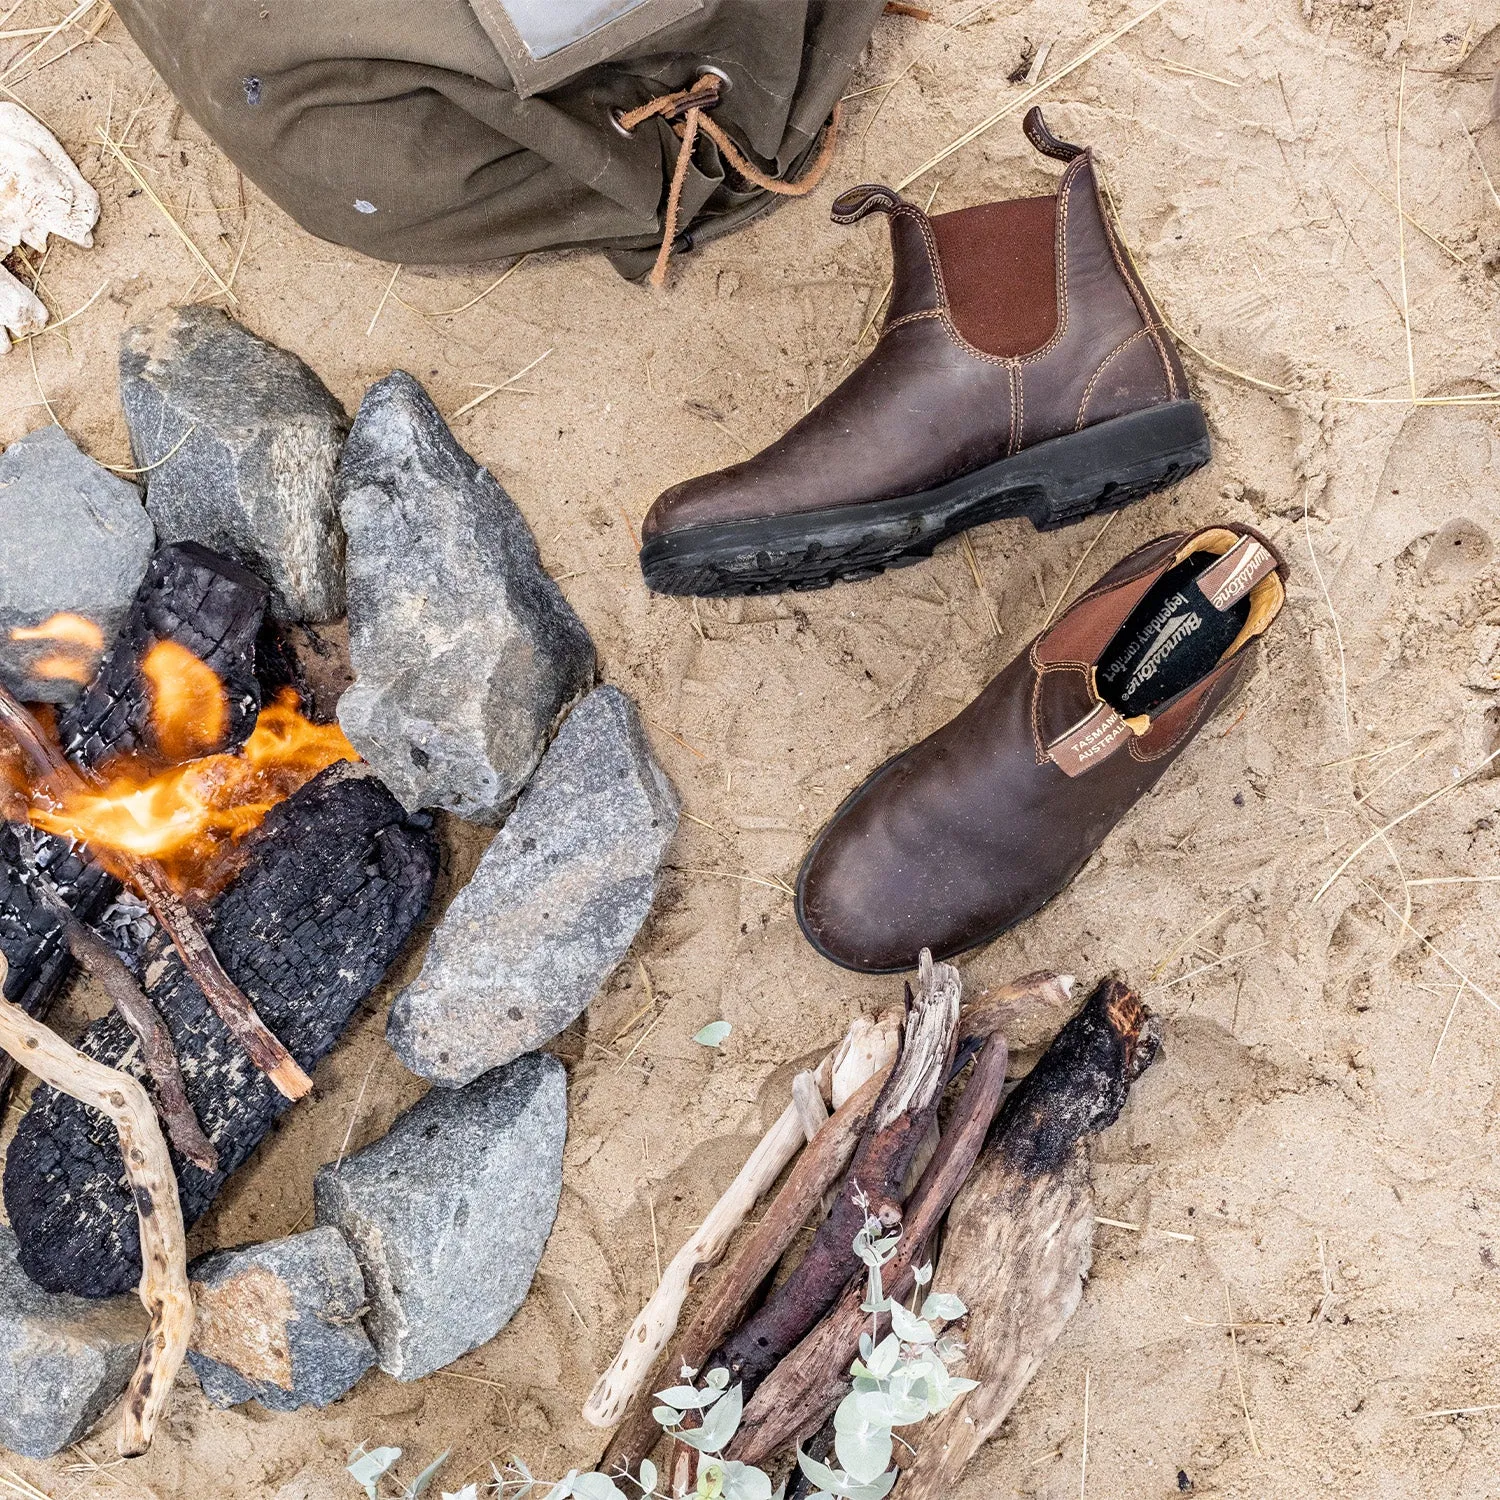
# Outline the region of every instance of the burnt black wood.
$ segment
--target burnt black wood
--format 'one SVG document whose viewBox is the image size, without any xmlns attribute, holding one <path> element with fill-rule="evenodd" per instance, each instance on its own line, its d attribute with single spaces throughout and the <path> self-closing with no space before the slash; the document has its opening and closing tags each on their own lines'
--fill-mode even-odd
<svg viewBox="0 0 1500 1500">
<path fill-rule="evenodd" d="M 44 1017 L 73 966 L 58 914 L 43 903 L 38 894 L 39 882 L 46 881 L 83 920 L 93 920 L 116 894 L 119 886 L 104 870 L 86 860 L 74 842 L 22 825 L 0 824 L 0 946 L 8 965 L 3 996 L 35 1017 Z M 0 1054 L 0 1105 L 4 1102 L 15 1068 L 12 1058 Z"/>
<path fill-rule="evenodd" d="M 383 784 L 363 767 L 342 763 L 324 772 L 267 815 L 242 874 L 214 901 L 211 940 L 224 967 L 303 1068 L 310 1072 L 329 1051 L 426 912 L 437 867 L 437 847 L 425 819 L 408 817 Z M 141 1270 L 137 1221 L 113 1127 L 104 1116 L 46 1088 L 39 1088 L 10 1148 L 4 1174 L 4 1200 L 25 1272 L 43 1288 L 100 1298 L 135 1287 Z M 253 1065 L 217 1018 L 160 933 L 149 947 L 145 971 L 148 992 L 164 1018 L 181 1061 L 189 1100 L 220 1157 L 220 1170 L 209 1175 L 172 1152 L 187 1224 L 201 1217 L 228 1177 L 244 1163 L 289 1103 Z M 80 1044 L 86 1053 L 114 1066 L 133 1050 L 133 1038 L 117 1014 L 93 1022 Z M 127 1069 L 142 1077 L 140 1060 L 132 1058 Z"/>
<path fill-rule="evenodd" d="M 75 702 L 58 712 L 58 734 L 63 749 L 74 763 L 90 769 L 116 755 L 156 749 L 150 730 L 150 695 L 139 668 L 150 649 L 162 640 L 176 641 L 208 664 L 224 683 L 230 702 L 230 726 L 224 748 L 236 748 L 248 737 L 261 705 L 261 690 L 255 675 L 256 643 L 268 596 L 266 585 L 250 571 L 198 544 L 181 541 L 157 550 L 117 639 L 102 658 L 96 677 Z"/>
</svg>

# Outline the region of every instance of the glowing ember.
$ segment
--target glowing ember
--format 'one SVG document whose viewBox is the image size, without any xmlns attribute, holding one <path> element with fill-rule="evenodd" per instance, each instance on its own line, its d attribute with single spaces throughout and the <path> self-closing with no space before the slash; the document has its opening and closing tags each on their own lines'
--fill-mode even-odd
<svg viewBox="0 0 1500 1500">
<path fill-rule="evenodd" d="M 102 632 L 93 621 L 73 613 L 56 613 L 36 626 L 12 628 L 10 639 L 20 642 L 44 641 L 55 644 L 59 649 L 36 660 L 29 669 L 35 676 L 65 679 L 85 685 L 91 680 L 104 643 Z"/>
</svg>

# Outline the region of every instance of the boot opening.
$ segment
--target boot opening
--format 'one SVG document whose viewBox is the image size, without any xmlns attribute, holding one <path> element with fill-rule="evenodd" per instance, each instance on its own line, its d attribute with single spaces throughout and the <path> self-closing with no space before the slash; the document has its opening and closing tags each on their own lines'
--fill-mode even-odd
<svg viewBox="0 0 1500 1500">
<path fill-rule="evenodd" d="M 1148 591 L 1102 653 L 1097 666 L 1097 688 L 1101 698 L 1127 718 L 1149 714 L 1196 683 L 1251 636 L 1259 633 L 1280 604 L 1281 586 L 1274 572 L 1255 579 L 1258 554 L 1261 568 L 1274 565 L 1253 540 L 1225 531 L 1207 534 Z M 1216 545 L 1222 537 L 1232 545 Z"/>
</svg>

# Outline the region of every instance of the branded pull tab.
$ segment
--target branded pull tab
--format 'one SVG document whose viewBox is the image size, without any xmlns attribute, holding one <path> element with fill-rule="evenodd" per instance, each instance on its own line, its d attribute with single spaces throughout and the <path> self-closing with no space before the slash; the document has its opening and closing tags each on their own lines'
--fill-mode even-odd
<svg viewBox="0 0 1500 1500">
<path fill-rule="evenodd" d="M 1078 777 L 1122 747 L 1134 735 L 1149 727 L 1149 720 L 1142 716 L 1128 720 L 1108 704 L 1101 701 L 1091 712 L 1048 746 L 1048 757 L 1070 778 Z"/>
<path fill-rule="evenodd" d="M 1023 118 L 1023 131 L 1028 139 L 1041 154 L 1063 162 L 1070 162 L 1082 154 L 1086 148 L 1062 140 L 1054 135 L 1047 126 L 1040 107 L 1034 105 Z"/>
<path fill-rule="evenodd" d="M 865 184 L 846 190 L 835 199 L 831 208 L 831 218 L 833 222 L 844 225 L 854 224 L 872 212 L 890 213 L 904 204 L 905 200 L 891 188 L 877 184 Z"/>
<path fill-rule="evenodd" d="M 1216 610 L 1225 612 L 1242 599 L 1261 581 L 1276 569 L 1276 560 L 1269 550 L 1253 537 L 1245 536 L 1194 581 L 1203 595 Z"/>
</svg>

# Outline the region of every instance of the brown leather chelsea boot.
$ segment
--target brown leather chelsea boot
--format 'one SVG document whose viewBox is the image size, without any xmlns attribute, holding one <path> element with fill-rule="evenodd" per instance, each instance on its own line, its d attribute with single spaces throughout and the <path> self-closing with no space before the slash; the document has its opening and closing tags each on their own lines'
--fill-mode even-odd
<svg viewBox="0 0 1500 1500">
<path fill-rule="evenodd" d="M 747 461 L 678 485 L 660 496 L 644 521 L 641 566 L 647 584 L 665 594 L 725 595 L 819 587 L 927 558 L 939 542 L 977 524 L 1025 514 L 1041 530 L 1061 526 L 1169 486 L 1209 461 L 1209 433 L 1160 316 L 1122 251 L 1099 191 L 1091 151 L 1055 139 L 1035 108 L 1026 116 L 1025 133 L 1041 153 L 1068 162 L 1056 195 L 988 204 L 931 217 L 884 186 L 855 187 L 834 201 L 834 221 L 851 224 L 875 211 L 888 215 L 893 251 L 892 294 L 877 347 L 847 379 L 774 445 Z"/>
<path fill-rule="evenodd" d="M 944 958 L 991 940 L 1036 911 L 1066 886 L 1133 804 L 1150 790 L 1210 715 L 1223 703 L 1251 660 L 1250 643 L 1266 630 L 1283 605 L 1285 565 L 1263 537 L 1246 526 L 1229 524 L 1158 538 L 1117 564 L 990 683 L 977 699 L 944 727 L 880 768 L 846 799 L 810 849 L 798 877 L 796 910 L 804 933 L 822 955 L 850 969 L 881 973 L 913 968 L 923 946 Z"/>
</svg>

